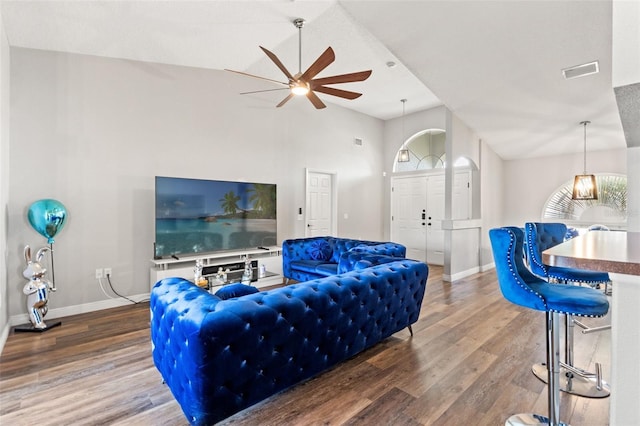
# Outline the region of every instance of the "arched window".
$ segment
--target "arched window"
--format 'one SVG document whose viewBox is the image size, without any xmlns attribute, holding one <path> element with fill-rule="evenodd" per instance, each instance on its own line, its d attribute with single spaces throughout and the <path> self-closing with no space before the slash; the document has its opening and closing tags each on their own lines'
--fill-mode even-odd
<svg viewBox="0 0 640 426">
<path fill-rule="evenodd" d="M 598 189 L 598 200 L 572 200 L 572 193 L 573 179 L 568 181 L 549 197 L 544 207 L 542 219 L 562 221 L 570 225 L 578 227 L 587 227 L 593 224 L 602 224 L 617 229 L 625 229 L 627 216 L 627 178 L 623 175 L 608 175 L 600 174 L 595 176 Z"/>
<path fill-rule="evenodd" d="M 428 129 L 414 135 L 407 140 L 400 149 L 408 149 L 409 153 L 409 161 L 398 161 L 399 151 L 396 155 L 394 163 L 394 172 L 400 172 L 420 170 L 426 170 L 440 168 L 444 168 L 445 164 L 445 144 L 446 134 L 444 130 L 438 129 Z"/>
</svg>

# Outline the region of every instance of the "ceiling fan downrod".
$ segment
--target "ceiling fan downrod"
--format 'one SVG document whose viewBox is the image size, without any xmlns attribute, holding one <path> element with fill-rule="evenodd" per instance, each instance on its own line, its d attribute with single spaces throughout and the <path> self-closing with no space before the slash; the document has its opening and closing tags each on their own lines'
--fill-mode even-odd
<svg viewBox="0 0 640 426">
<path fill-rule="evenodd" d="M 306 21 L 302 18 L 298 18 L 293 21 L 294 27 L 298 28 L 299 48 L 299 65 L 298 76 L 302 74 L 301 64 L 302 60 L 301 58 L 302 52 L 301 30 L 304 25 Z"/>
</svg>

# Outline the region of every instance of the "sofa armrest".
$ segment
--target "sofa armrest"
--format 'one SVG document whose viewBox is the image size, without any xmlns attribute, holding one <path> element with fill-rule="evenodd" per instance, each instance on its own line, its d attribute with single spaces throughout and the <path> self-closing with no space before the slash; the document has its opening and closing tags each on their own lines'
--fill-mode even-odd
<svg viewBox="0 0 640 426">
<path fill-rule="evenodd" d="M 310 253 L 311 248 L 315 245 L 326 243 L 333 248 L 332 237 L 320 237 L 304 238 L 283 240 L 282 246 L 283 276 L 286 278 L 292 278 L 291 262 L 299 260 L 317 260 L 312 257 Z"/>
<path fill-rule="evenodd" d="M 216 296 L 223 300 L 228 300 L 226 299 L 241 297 L 245 295 L 256 293 L 259 291 L 256 287 L 240 283 L 233 283 L 222 287 L 216 291 L 215 296 Z"/>
</svg>

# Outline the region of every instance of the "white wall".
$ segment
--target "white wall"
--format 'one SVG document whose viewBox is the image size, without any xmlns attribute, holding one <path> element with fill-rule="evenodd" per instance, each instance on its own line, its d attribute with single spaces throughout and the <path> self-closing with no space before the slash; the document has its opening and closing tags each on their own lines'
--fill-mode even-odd
<svg viewBox="0 0 640 426">
<path fill-rule="evenodd" d="M 472 228 L 457 229 L 457 226 L 453 226 L 445 231 L 445 263 L 443 271 L 443 279 L 450 281 L 472 274 L 479 270 L 480 228 Z M 479 160 L 479 146 L 477 134 L 470 128 L 454 113 L 449 113 L 447 132 L 447 139 L 451 145 L 446 147 L 447 162 L 445 171 L 446 179 L 445 214 L 446 219 L 452 219 L 453 203 L 453 192 L 455 175 L 453 165 L 458 158 L 465 157 L 473 161 L 477 167 Z M 471 200 L 474 205 L 478 203 L 479 194 L 474 193 Z"/>
<path fill-rule="evenodd" d="M 47 242 L 29 226 L 25 215 L 30 204 L 41 198 L 55 198 L 66 206 L 69 216 L 66 226 L 55 238 L 55 274 L 58 291 L 50 297 L 50 309 L 87 304 L 105 299 L 94 278 L 96 268 L 112 267 L 115 287 L 125 295 L 148 293 L 148 272 L 153 251 L 154 215 L 154 175 L 277 183 L 278 187 L 278 239 L 304 236 L 304 222 L 296 220 L 298 207 L 304 207 L 304 168 L 338 172 L 339 236 L 378 239 L 383 237 L 383 121 L 329 104 L 325 110 L 315 110 L 307 99 L 295 99 L 277 110 L 272 103 L 239 94 L 238 77 L 223 72 L 16 48 L 12 48 L 11 75 L 12 102 L 11 131 L 8 261 L 10 316 L 24 313 L 21 272 L 23 268 L 22 250 L 25 244 L 38 248 Z M 365 140 L 362 148 L 354 145 L 355 136 Z"/>
<path fill-rule="evenodd" d="M 0 13 L 0 352 L 8 333 L 8 292 L 7 285 L 9 278 L 7 267 L 7 258 L 9 254 L 7 250 L 7 215 L 9 192 L 9 129 L 10 117 L 9 110 L 10 88 L 10 50 L 4 28 L 1 12 Z"/>
<path fill-rule="evenodd" d="M 488 231 L 493 228 L 507 225 L 503 218 L 507 209 L 507 205 L 504 200 L 505 189 L 507 180 L 505 177 L 505 163 L 484 141 L 480 143 L 480 199 L 482 223 L 483 226 L 480 237 L 480 265 L 482 270 L 493 266 L 493 256 L 491 246 L 488 235 Z"/>
<path fill-rule="evenodd" d="M 526 221 L 540 221 L 544 205 L 550 195 L 569 181 L 573 182 L 574 174 L 583 172 L 583 154 L 579 154 L 537 158 L 525 160 L 518 160 L 506 161 L 504 165 L 504 197 L 502 225 L 517 226 L 523 226 Z M 627 174 L 627 156 L 626 149 L 607 151 L 588 152 L 588 173 L 612 173 Z"/>
<path fill-rule="evenodd" d="M 384 161 L 383 169 L 385 174 L 384 179 L 384 198 L 383 202 L 384 210 L 384 237 L 387 241 L 390 237 L 391 197 L 390 199 L 391 177 L 397 152 L 405 141 L 414 135 L 427 129 L 446 129 L 446 107 L 440 106 L 434 108 L 405 115 L 404 119 L 401 117 L 385 121 L 384 126 L 384 151 L 383 155 Z M 399 107 L 401 110 L 401 104 L 399 99 L 398 102 Z M 404 139 L 403 136 L 403 120 L 404 122 Z"/>
</svg>

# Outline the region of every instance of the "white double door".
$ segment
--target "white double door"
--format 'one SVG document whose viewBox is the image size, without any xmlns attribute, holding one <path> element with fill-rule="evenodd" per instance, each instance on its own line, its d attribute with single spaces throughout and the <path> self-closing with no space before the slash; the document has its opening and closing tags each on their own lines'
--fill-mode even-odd
<svg viewBox="0 0 640 426">
<path fill-rule="evenodd" d="M 392 241 L 405 245 L 407 249 L 407 257 L 436 265 L 444 265 L 444 244 L 445 234 L 442 228 L 442 223 L 445 218 L 445 176 L 443 172 L 437 174 L 392 178 L 391 214 L 391 237 Z M 454 214 L 455 218 L 467 218 L 470 204 L 470 177 L 468 172 L 456 173 L 453 198 Z"/>
</svg>

